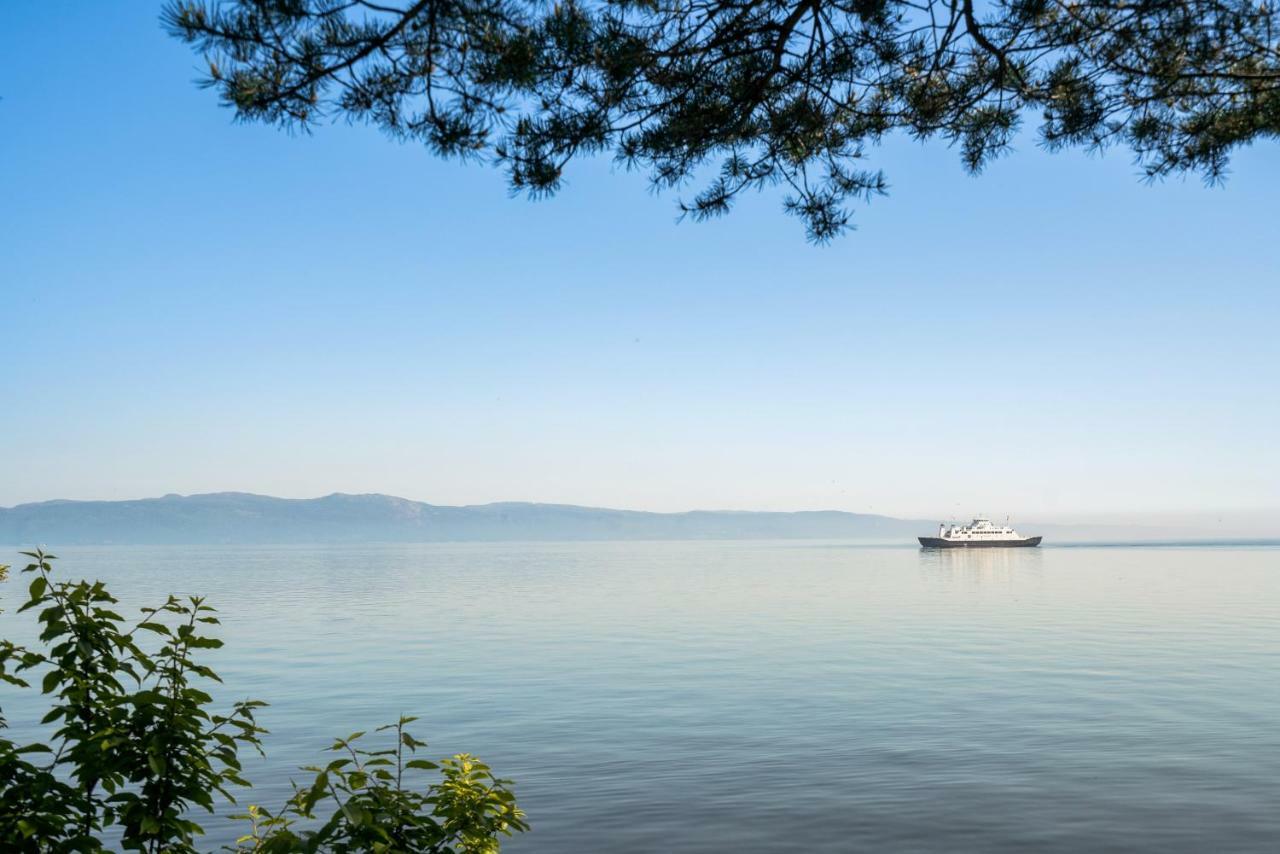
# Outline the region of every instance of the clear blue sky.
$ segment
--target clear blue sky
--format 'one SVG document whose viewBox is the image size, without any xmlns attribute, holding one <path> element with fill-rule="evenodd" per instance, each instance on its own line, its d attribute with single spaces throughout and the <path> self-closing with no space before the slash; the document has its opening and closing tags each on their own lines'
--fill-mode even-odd
<svg viewBox="0 0 1280 854">
<path fill-rule="evenodd" d="M 1226 188 L 1205 189 L 1195 178 L 1145 186 L 1127 153 L 1045 155 L 1030 138 L 975 180 L 944 145 L 893 141 L 873 154 L 890 178 L 891 195 L 857 211 L 859 231 L 815 249 L 772 193 L 747 198 L 730 217 L 710 224 L 675 223 L 675 195 L 652 196 L 643 180 L 600 160 L 573 167 L 566 190 L 548 202 L 510 199 L 499 171 L 447 162 L 343 123 L 304 138 L 241 124 L 193 84 L 199 60 L 159 30 L 156 2 L 57 3 L 11 0 L 0 7 L 0 309 L 7 333 L 0 377 L 0 505 L 55 498 L 121 498 L 231 489 L 291 496 L 377 491 L 440 503 L 531 500 L 645 508 L 845 509 L 931 517 L 977 511 L 1035 517 L 1092 513 L 1150 514 L 1280 509 L 1279 149 L 1274 143 L 1238 153 Z"/>
</svg>

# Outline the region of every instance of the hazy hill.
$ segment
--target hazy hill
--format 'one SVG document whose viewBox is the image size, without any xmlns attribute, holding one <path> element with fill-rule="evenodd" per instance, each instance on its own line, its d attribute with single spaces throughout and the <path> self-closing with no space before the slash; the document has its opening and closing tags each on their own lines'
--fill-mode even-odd
<svg viewBox="0 0 1280 854">
<path fill-rule="evenodd" d="M 50 544 L 60 545 L 118 543 L 149 544 L 483 541 L 523 540 L 855 538 L 860 539 L 909 539 L 937 524 L 836 511 L 788 512 L 699 511 L 678 513 L 659 513 L 531 503 L 500 503 L 472 506 L 439 506 L 378 494 L 358 495 L 336 494 L 314 499 L 286 499 L 242 493 L 219 493 L 122 501 L 49 501 L 0 509 L 0 542 L 17 545 Z"/>
</svg>

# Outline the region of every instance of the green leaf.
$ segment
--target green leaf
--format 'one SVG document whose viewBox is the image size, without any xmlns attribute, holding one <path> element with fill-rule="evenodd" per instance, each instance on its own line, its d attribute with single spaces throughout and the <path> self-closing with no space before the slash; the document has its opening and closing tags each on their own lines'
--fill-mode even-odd
<svg viewBox="0 0 1280 854">
<path fill-rule="evenodd" d="M 312 786 L 308 792 L 302 802 L 302 810 L 304 814 L 310 814 L 316 803 L 327 793 L 328 781 L 328 774 L 322 771 L 316 778 Z"/>
<path fill-rule="evenodd" d="M 41 575 L 34 578 L 29 587 L 29 599 L 34 602 L 42 599 L 46 591 L 48 584 L 46 577 Z"/>
</svg>

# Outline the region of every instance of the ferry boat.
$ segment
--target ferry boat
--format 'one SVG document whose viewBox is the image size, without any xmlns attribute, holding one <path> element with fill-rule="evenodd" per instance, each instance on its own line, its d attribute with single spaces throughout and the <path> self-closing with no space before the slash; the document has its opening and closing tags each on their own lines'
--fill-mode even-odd
<svg viewBox="0 0 1280 854">
<path fill-rule="evenodd" d="M 940 524 L 937 537 L 918 537 L 920 543 L 923 548 L 980 548 L 1003 547 L 1031 547 L 1040 546 L 1042 536 L 1024 537 L 1010 527 L 993 525 L 990 520 L 980 517 L 975 519 L 968 525 L 963 526 Z"/>
</svg>

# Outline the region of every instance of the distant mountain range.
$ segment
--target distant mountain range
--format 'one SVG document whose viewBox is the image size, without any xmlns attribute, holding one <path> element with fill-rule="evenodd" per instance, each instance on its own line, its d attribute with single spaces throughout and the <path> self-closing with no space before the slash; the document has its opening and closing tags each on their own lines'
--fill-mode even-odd
<svg viewBox="0 0 1280 854">
<path fill-rule="evenodd" d="M 376 542 L 787 539 L 861 540 L 914 544 L 916 536 L 936 531 L 937 520 L 905 520 L 885 516 L 834 511 L 766 512 L 736 511 L 645 512 L 555 504 L 508 502 L 466 506 L 434 505 L 381 494 L 335 494 L 313 499 L 288 499 L 244 493 L 230 492 L 119 501 L 55 500 L 0 509 L 0 545 L 193 544 L 372 543 Z M 1266 540 L 1280 544 L 1274 517 L 1270 515 L 1256 519 L 1187 519 L 1177 523 L 1020 524 L 1024 533 L 1046 535 L 1046 543 L 1087 542 L 1158 542 Z"/>
<path fill-rule="evenodd" d="M 910 541 L 917 534 L 931 531 L 936 522 L 909 521 L 876 515 L 831 511 L 785 512 L 703 511 L 660 513 L 550 504 L 506 502 L 471 506 L 440 506 L 379 494 L 335 494 L 313 499 L 287 499 L 243 493 L 216 493 L 121 501 L 48 501 L 0 509 L 0 543 L 16 545 L 139 544 L 210 544 L 265 543 L 722 539 L 890 539 Z"/>
</svg>

